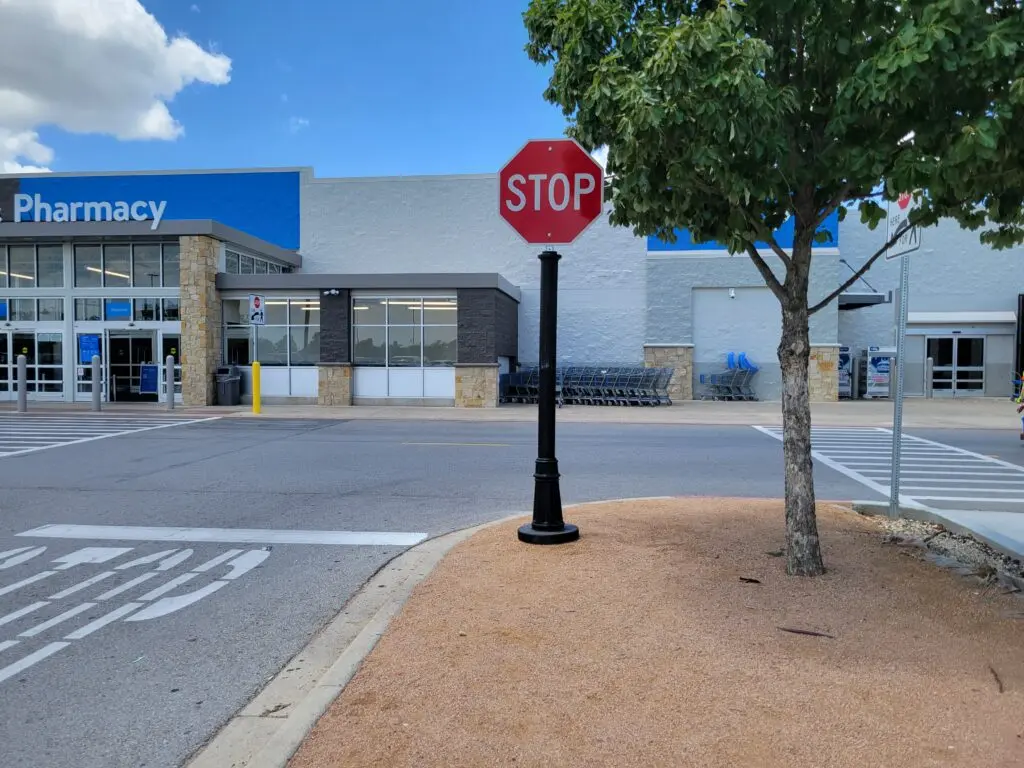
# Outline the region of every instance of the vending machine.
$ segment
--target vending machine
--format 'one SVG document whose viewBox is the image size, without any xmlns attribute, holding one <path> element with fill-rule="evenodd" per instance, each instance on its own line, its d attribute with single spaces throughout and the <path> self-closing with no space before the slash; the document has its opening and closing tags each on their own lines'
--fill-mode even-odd
<svg viewBox="0 0 1024 768">
<path fill-rule="evenodd" d="M 866 380 L 865 399 L 888 398 L 890 394 L 891 374 L 891 365 L 896 356 L 896 347 L 868 346 L 866 356 Z"/>
<path fill-rule="evenodd" d="M 841 399 L 849 399 L 854 397 L 853 390 L 853 360 L 850 347 L 840 345 L 839 350 L 837 373 L 838 375 L 838 397 Z"/>
</svg>

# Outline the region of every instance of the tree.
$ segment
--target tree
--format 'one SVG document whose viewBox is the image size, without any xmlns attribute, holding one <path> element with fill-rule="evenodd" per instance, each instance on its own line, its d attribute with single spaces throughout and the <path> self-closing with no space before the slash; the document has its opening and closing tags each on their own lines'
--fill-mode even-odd
<svg viewBox="0 0 1024 768">
<path fill-rule="evenodd" d="M 854 207 L 872 230 L 886 217 L 883 203 L 913 189 L 921 204 L 910 220 L 923 227 L 950 216 L 972 230 L 987 226 L 980 239 L 998 248 L 1024 242 L 1024 15 L 1019 0 L 534 0 L 523 17 L 529 36 L 527 56 L 553 71 L 544 98 L 560 106 L 569 123 L 568 133 L 589 148 L 607 146 L 612 206 L 611 223 L 674 241 L 674 230 L 686 228 L 695 242 L 718 241 L 735 253 L 746 253 L 782 306 L 782 330 L 778 353 L 782 371 L 787 573 L 812 576 L 824 573 L 815 515 L 808 386 L 809 318 L 858 280 L 891 243 L 887 244 L 825 299 L 807 306 L 812 244 L 829 236 L 818 228 L 836 210 L 841 220 Z M 771 234 L 791 215 L 796 225 L 792 250 L 783 250 Z"/>
</svg>

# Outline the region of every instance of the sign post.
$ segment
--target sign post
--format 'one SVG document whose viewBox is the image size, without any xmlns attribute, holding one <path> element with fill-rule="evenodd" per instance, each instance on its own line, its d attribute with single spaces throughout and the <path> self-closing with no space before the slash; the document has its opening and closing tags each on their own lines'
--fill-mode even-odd
<svg viewBox="0 0 1024 768">
<path fill-rule="evenodd" d="M 263 295 L 249 294 L 249 320 L 251 325 L 266 325 L 265 308 L 265 300 Z"/>
<path fill-rule="evenodd" d="M 910 193 L 902 193 L 896 202 L 896 210 L 890 203 L 887 224 L 887 242 L 902 230 L 902 234 L 890 247 L 885 260 L 901 259 L 901 273 L 898 304 L 896 370 L 890 370 L 890 388 L 895 384 L 889 517 L 894 519 L 899 517 L 900 480 L 901 464 L 906 334 L 907 330 L 910 266 L 910 254 L 920 248 L 921 238 L 919 227 L 909 225 L 909 215 L 918 207 Z"/>
<path fill-rule="evenodd" d="M 518 528 L 519 541 L 535 544 L 559 544 L 579 539 L 579 527 L 564 522 L 561 502 L 556 445 L 557 284 L 560 255 L 552 246 L 572 243 L 603 211 L 603 168 L 576 142 L 570 139 L 530 140 L 499 173 L 499 213 L 527 243 L 546 246 L 541 254 L 538 421 L 538 453 L 534 473 L 535 484 L 532 522 Z"/>
</svg>

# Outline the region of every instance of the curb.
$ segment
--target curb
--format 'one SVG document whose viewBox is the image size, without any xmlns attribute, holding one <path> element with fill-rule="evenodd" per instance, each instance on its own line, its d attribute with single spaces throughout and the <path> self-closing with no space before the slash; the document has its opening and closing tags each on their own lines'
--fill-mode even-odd
<svg viewBox="0 0 1024 768">
<path fill-rule="evenodd" d="M 996 538 L 987 535 L 948 518 L 935 511 L 923 507 L 900 505 L 899 510 L 900 516 L 914 521 L 940 525 L 950 532 L 962 537 L 971 538 L 983 543 L 996 552 L 1015 560 L 1022 559 L 1022 553 L 1007 546 Z M 853 501 L 852 506 L 854 512 L 862 515 L 884 517 L 888 515 L 889 506 L 887 502 L 867 501 Z"/>
<path fill-rule="evenodd" d="M 228 720 L 185 764 L 185 768 L 284 768 L 317 722 L 350 681 L 413 591 L 454 547 L 482 530 L 530 517 L 531 513 L 520 513 L 435 537 L 407 550 L 387 563 L 359 589 L 328 624 L 314 636 L 252 700 Z M 667 500 L 677 497 L 656 496 L 603 500 L 564 505 L 564 510 L 615 502 Z"/>
</svg>

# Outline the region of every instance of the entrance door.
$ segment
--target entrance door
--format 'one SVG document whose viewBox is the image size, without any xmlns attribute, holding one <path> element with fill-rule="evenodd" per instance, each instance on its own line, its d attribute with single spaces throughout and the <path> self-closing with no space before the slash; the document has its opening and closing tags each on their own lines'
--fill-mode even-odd
<svg viewBox="0 0 1024 768">
<path fill-rule="evenodd" d="M 932 387 L 934 396 L 982 396 L 984 392 L 984 360 L 985 342 L 984 337 L 955 335 L 948 337 L 927 338 L 927 356 L 933 359 Z"/>
<path fill-rule="evenodd" d="M 32 331 L 22 332 L 1 331 L 0 336 L 0 401 L 12 401 L 17 399 L 17 357 L 24 354 L 26 360 L 26 389 L 29 400 L 60 400 L 64 398 L 63 365 L 63 334 Z"/>
<path fill-rule="evenodd" d="M 108 399 L 113 402 L 157 402 L 159 393 L 142 391 L 143 365 L 156 365 L 156 331 L 133 331 L 131 332 L 108 332 L 107 337 L 106 374 Z"/>
</svg>

